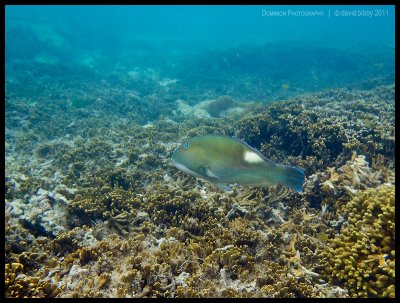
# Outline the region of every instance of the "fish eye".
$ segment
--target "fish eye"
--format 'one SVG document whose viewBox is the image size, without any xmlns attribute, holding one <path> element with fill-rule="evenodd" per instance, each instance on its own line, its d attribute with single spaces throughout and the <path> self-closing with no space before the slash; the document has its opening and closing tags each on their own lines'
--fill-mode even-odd
<svg viewBox="0 0 400 303">
<path fill-rule="evenodd" d="M 184 143 L 182 144 L 183 148 L 188 149 L 190 145 L 188 143 Z"/>
</svg>

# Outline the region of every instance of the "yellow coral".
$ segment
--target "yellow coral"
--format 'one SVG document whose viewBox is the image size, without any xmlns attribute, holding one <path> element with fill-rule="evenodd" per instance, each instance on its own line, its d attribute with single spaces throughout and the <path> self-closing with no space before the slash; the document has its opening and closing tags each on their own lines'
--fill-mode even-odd
<svg viewBox="0 0 400 303">
<path fill-rule="evenodd" d="M 48 281 L 44 281 L 37 277 L 33 277 L 28 275 L 24 273 L 24 266 L 19 263 L 7 263 L 5 266 L 5 297 L 29 297 L 38 298 L 49 297 L 51 298 L 57 296 L 61 290 L 57 286 L 53 284 Z"/>
<path fill-rule="evenodd" d="M 349 225 L 342 229 L 340 236 L 330 240 L 330 246 L 326 248 L 323 254 L 326 259 L 326 266 L 323 272 L 331 283 L 343 285 L 347 288 L 352 297 L 395 297 L 394 283 L 395 277 L 394 232 L 395 228 L 394 217 L 395 206 L 394 201 L 394 186 L 385 185 L 377 189 L 369 189 L 358 194 L 348 204 L 343 206 L 342 210 L 347 213 Z"/>
</svg>

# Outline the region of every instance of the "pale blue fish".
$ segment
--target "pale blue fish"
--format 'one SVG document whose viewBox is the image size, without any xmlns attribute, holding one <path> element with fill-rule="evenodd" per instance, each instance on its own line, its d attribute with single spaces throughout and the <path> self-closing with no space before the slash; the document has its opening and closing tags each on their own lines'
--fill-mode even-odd
<svg viewBox="0 0 400 303">
<path fill-rule="evenodd" d="M 225 136 L 213 135 L 206 135 L 192 138 L 182 143 L 173 153 L 172 160 L 176 167 L 182 171 L 194 176 L 205 179 L 225 190 L 231 190 L 225 183 L 236 183 L 242 185 L 258 187 L 265 187 L 280 184 L 296 191 L 301 192 L 305 178 L 304 173 L 301 169 L 276 163 L 268 159 L 257 150 L 251 147 L 247 144 L 237 139 Z"/>
</svg>

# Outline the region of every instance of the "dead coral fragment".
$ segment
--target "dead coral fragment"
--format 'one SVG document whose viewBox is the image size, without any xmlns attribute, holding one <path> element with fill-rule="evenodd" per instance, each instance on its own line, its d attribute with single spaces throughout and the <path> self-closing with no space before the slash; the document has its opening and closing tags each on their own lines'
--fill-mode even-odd
<svg viewBox="0 0 400 303">
<path fill-rule="evenodd" d="M 219 276 L 221 268 L 225 270 L 227 275 L 232 279 L 238 279 L 242 273 L 246 270 L 251 269 L 254 263 L 254 258 L 246 253 L 246 252 L 243 248 L 234 246 L 227 246 L 226 249 L 217 249 L 210 255 L 205 258 L 202 266 L 204 273 L 212 277 Z"/>
<path fill-rule="evenodd" d="M 111 212 L 105 212 L 104 217 L 108 219 L 109 225 L 115 228 L 121 235 L 126 235 L 129 231 L 129 226 L 133 219 L 132 214 L 129 213 L 125 211 L 117 215 L 114 213 L 114 209 L 112 209 Z"/>
<path fill-rule="evenodd" d="M 110 281 L 111 277 L 112 276 L 108 273 L 103 273 L 99 276 L 98 283 L 98 287 L 101 288 L 105 287 L 106 284 Z"/>
</svg>

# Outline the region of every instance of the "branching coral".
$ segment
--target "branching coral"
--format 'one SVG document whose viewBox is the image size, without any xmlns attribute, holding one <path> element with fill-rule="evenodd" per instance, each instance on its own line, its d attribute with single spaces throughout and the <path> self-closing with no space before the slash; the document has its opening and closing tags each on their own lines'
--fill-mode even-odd
<svg viewBox="0 0 400 303">
<path fill-rule="evenodd" d="M 141 203 L 140 197 L 132 190 L 125 190 L 120 187 L 117 187 L 113 189 L 106 185 L 98 189 L 90 187 L 79 193 L 75 197 L 68 205 L 68 210 L 71 215 L 75 215 L 80 219 L 82 224 L 92 224 L 91 220 L 106 218 L 110 221 L 111 225 L 115 226 L 119 232 L 122 232 L 122 225 L 124 230 L 127 224 L 135 217 L 134 213 L 136 209 Z M 72 225 L 73 222 L 68 222 Z"/>
<path fill-rule="evenodd" d="M 149 215 L 151 220 L 156 224 L 161 224 L 170 227 L 186 226 L 189 232 L 197 234 L 199 233 L 203 233 L 209 228 L 216 225 L 218 221 L 223 215 L 216 207 L 203 198 L 201 196 L 197 191 L 193 190 L 184 191 L 171 188 L 164 185 L 159 185 L 153 193 L 149 193 L 144 204 L 144 208 Z"/>
<path fill-rule="evenodd" d="M 24 273 L 24 266 L 20 263 L 6 263 L 5 266 L 5 296 L 8 297 L 17 297 L 15 298 L 30 297 L 36 298 L 47 297 L 52 298 L 58 295 L 62 291 L 57 286 L 49 281 L 45 281 L 36 276 L 31 276 Z"/>
<path fill-rule="evenodd" d="M 312 207 L 319 207 L 325 204 L 329 205 L 334 203 L 335 209 L 339 209 L 341 205 L 346 203 L 360 190 L 372 187 L 376 187 L 389 180 L 389 176 L 393 173 L 390 169 L 375 161 L 372 168 L 367 161 L 365 155 L 358 155 L 354 152 L 350 159 L 344 164 L 337 168 L 327 167 L 326 171 L 319 172 L 309 177 L 306 181 L 303 200 L 309 202 Z"/>
<path fill-rule="evenodd" d="M 177 112 L 160 121 L 151 121 L 162 109 L 153 114 L 148 109 L 142 109 L 143 116 L 133 111 L 124 111 L 122 116 L 107 116 L 106 121 L 90 116 L 85 109 L 73 109 L 73 114 L 85 119 L 72 120 L 66 116 L 62 124 L 65 129 L 52 130 L 44 124 L 44 130 L 27 131 L 40 120 L 41 112 L 37 106 L 27 114 L 31 116 L 22 128 L 25 132 L 15 143 L 7 142 L 8 161 L 6 184 L 6 296 L 76 297 L 344 297 L 348 295 L 394 296 L 394 236 L 379 234 L 393 228 L 392 207 L 382 204 L 383 195 L 392 196 L 391 189 L 382 195 L 364 190 L 386 183 L 394 183 L 394 136 L 393 86 L 371 92 L 329 91 L 258 107 L 238 122 L 228 118 L 215 119 L 203 118 L 186 119 Z M 211 133 L 234 136 L 245 140 L 272 160 L 305 169 L 307 178 L 303 193 L 296 193 L 281 186 L 265 188 L 248 188 L 233 186 L 233 193 L 215 192 L 203 181 L 179 172 L 170 161 L 171 152 L 184 138 Z M 67 219 L 66 230 L 55 235 L 40 232 L 38 224 L 21 227 L 20 212 L 39 190 L 64 195 L 66 209 L 57 209 L 59 217 Z M 158 95 L 143 97 L 133 91 L 109 92 L 118 99 L 117 111 L 130 107 L 130 98 L 143 105 L 148 101 L 152 108 L 161 101 Z M 61 133 L 61 138 L 53 141 L 42 140 L 41 135 L 54 136 Z M 109 107 L 97 91 L 96 105 Z M 233 99 L 209 104 L 231 106 Z M 68 91 L 64 97 L 68 107 L 73 94 Z M 25 102 L 9 102 L 12 108 L 20 107 Z M 56 204 L 50 196 L 43 200 L 51 206 Z M 175 96 L 171 96 L 171 109 L 176 109 Z M 225 110 L 220 107 L 213 112 L 218 117 Z M 7 140 L 17 140 L 11 134 L 7 130 Z M 375 93 L 379 93 L 379 100 L 371 99 Z M 23 160 L 17 159 L 24 151 Z M 28 112 L 29 107 L 19 109 Z"/>
<path fill-rule="evenodd" d="M 377 154 L 381 154 L 393 160 L 394 150 L 394 144 L 387 139 L 394 132 L 393 115 L 393 106 L 390 100 L 375 102 L 366 102 L 374 96 L 362 92 L 363 100 L 348 94 L 343 97 L 347 101 L 338 103 L 336 99 L 341 91 L 321 93 L 311 96 L 298 97 L 293 100 L 274 103 L 258 114 L 244 118 L 237 123 L 235 135 L 247 141 L 250 145 L 258 148 L 268 157 L 274 160 L 285 161 L 291 155 L 291 164 L 308 164 L 306 168 L 313 172 L 318 169 L 323 169 L 331 165 L 341 156 L 350 157 L 352 151 L 366 155 L 368 161 Z M 366 127 L 364 121 L 370 117 L 372 112 L 374 116 L 374 127 Z M 379 120 L 377 116 L 379 112 Z"/>
<path fill-rule="evenodd" d="M 253 263 L 253 258 L 245 253 L 245 252 L 242 248 L 234 246 L 227 246 L 223 249 L 217 249 L 211 254 L 205 258 L 202 267 L 203 268 L 202 272 L 206 275 L 213 277 L 220 275 L 220 271 L 222 268 L 231 279 L 237 279 L 245 271 L 250 269 Z"/>
<path fill-rule="evenodd" d="M 370 189 L 360 192 L 347 204 L 343 206 L 343 211 L 347 214 L 348 226 L 343 227 L 339 236 L 329 241 L 330 246 L 325 249 L 324 255 L 326 259 L 326 264 L 323 272 L 330 282 L 335 284 L 344 285 L 353 297 L 395 297 L 394 287 L 395 279 L 395 239 L 394 232 L 395 228 L 394 215 L 395 208 L 394 201 L 394 186 L 383 186 L 377 189 Z"/>
</svg>

